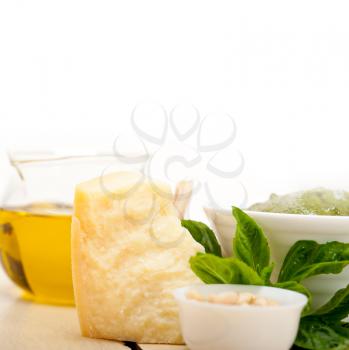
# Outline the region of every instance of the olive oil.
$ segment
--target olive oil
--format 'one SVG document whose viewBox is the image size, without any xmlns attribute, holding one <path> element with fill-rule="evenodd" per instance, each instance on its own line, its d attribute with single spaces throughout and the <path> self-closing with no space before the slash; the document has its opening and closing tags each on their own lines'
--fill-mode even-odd
<svg viewBox="0 0 349 350">
<path fill-rule="evenodd" d="M 25 297 L 38 302 L 58 304 L 74 304 L 71 271 L 70 242 L 71 208 L 67 206 L 41 203 L 36 203 L 29 206 L 14 208 L 6 208 L 0 209 L 0 259 L 9 278 L 23 290 Z"/>
</svg>

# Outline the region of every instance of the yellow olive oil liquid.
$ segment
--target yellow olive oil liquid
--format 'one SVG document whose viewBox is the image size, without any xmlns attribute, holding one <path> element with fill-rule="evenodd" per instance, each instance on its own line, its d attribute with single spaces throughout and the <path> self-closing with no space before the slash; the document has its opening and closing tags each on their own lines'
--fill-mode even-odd
<svg viewBox="0 0 349 350">
<path fill-rule="evenodd" d="M 46 303 L 72 305 L 74 303 L 71 270 L 70 243 L 71 209 L 67 206 L 41 203 L 37 203 L 29 206 L 14 208 L 6 208 L 0 209 L 0 260 L 9 278 L 25 292 L 23 297 L 39 302 Z"/>
</svg>

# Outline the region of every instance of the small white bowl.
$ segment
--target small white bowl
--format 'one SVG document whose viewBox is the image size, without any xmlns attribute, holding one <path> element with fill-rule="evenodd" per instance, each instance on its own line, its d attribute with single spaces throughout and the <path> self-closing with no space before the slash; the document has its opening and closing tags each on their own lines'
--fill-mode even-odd
<svg viewBox="0 0 349 350">
<path fill-rule="evenodd" d="M 307 298 L 303 294 L 283 289 L 262 286 L 242 285 L 194 285 L 175 290 L 174 295 L 179 305 L 181 328 L 184 339 L 188 347 L 192 350 L 255 350 L 259 349 L 278 350 L 287 350 L 291 348 L 297 334 L 301 313 L 307 302 Z M 248 292 L 271 299 L 280 304 L 275 306 L 227 305 L 216 304 L 188 299 L 185 295 L 190 288 L 204 295 L 214 294 L 232 291 L 239 292 Z"/>
<path fill-rule="evenodd" d="M 349 243 L 349 216 L 331 216 L 309 215 L 285 214 L 264 212 L 244 211 L 250 216 L 262 227 L 268 239 L 271 251 L 271 258 L 276 263 L 274 277 L 279 272 L 286 254 L 293 244 L 299 240 L 313 240 L 319 243 L 325 243 L 331 241 L 337 241 Z M 337 290 L 347 286 L 349 279 L 349 269 L 347 269 L 340 274 L 332 275 L 322 275 L 309 278 L 302 283 L 312 291 L 314 299 L 313 302 L 314 307 L 318 307 L 329 300 Z M 232 240 L 235 233 L 236 223 L 232 215 L 231 210 L 218 210 L 205 207 L 205 211 L 214 228 L 218 238 L 221 244 L 225 255 L 230 255 L 232 248 Z"/>
</svg>

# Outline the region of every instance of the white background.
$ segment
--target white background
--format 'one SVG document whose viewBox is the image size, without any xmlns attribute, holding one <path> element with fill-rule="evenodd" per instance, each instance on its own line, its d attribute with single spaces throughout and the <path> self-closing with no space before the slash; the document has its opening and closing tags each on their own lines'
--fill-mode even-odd
<svg viewBox="0 0 349 350">
<path fill-rule="evenodd" d="M 52 1 L 0 0 L 0 147 L 2 151 L 9 148 L 24 149 L 80 149 L 88 151 L 111 150 L 115 137 L 129 125 L 129 117 L 134 106 L 140 103 L 159 103 L 169 110 L 177 104 L 194 104 L 202 115 L 216 113 L 218 126 L 220 114 L 226 112 L 234 116 L 239 131 L 234 144 L 245 157 L 245 168 L 240 177 L 246 187 L 251 201 L 264 198 L 270 191 L 281 192 L 320 185 L 349 188 L 349 142 L 348 138 L 349 98 L 349 26 L 347 1 L 193 1 L 189 0 L 107 1 L 70 0 Z M 212 138 L 221 131 L 211 128 Z M 148 124 L 158 127 L 150 116 Z M 188 123 L 184 116 L 179 124 Z"/>
</svg>

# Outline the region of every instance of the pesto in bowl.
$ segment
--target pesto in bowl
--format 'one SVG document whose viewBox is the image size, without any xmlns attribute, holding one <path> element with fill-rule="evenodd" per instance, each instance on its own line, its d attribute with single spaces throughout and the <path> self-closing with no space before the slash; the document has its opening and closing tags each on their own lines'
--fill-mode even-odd
<svg viewBox="0 0 349 350">
<path fill-rule="evenodd" d="M 347 216 L 349 216 L 349 192 L 341 190 L 331 190 L 323 188 L 314 189 L 282 195 L 271 194 L 270 198 L 264 202 L 254 204 L 247 209 L 251 211 L 263 212 L 282 213 L 294 214 L 313 215 Z"/>
</svg>

